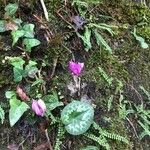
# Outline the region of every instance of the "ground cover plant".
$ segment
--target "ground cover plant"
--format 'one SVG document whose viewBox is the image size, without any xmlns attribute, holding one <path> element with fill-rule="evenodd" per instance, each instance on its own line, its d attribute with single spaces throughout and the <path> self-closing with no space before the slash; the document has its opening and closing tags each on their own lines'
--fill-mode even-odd
<svg viewBox="0 0 150 150">
<path fill-rule="evenodd" d="M 26 0 L 20 1 L 12 0 L 0 1 L 0 73 L 0 144 L 0 149 L 19 150 L 27 149 L 42 150 L 110 150 L 130 150 L 134 149 L 139 150 L 150 150 L 150 129 L 150 54 L 149 50 L 150 36 L 150 10 L 148 1 L 100 0 L 60 0 L 46 1 Z"/>
</svg>

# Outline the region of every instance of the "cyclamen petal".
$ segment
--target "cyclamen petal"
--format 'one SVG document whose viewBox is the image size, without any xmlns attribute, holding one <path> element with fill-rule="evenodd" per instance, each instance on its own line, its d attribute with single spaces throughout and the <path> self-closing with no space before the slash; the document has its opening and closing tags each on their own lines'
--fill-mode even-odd
<svg viewBox="0 0 150 150">
<path fill-rule="evenodd" d="M 46 106 L 43 100 L 40 99 L 36 102 L 38 102 L 38 106 L 44 111 L 46 111 Z"/>
<path fill-rule="evenodd" d="M 40 100 L 36 101 L 37 100 L 33 100 L 32 103 L 32 109 L 36 114 L 36 115 L 40 116 L 44 116 L 44 114 L 46 111 L 46 106 L 44 102 L 45 101 Z"/>
<path fill-rule="evenodd" d="M 76 62 L 78 63 L 71 61 L 69 61 L 69 68 L 71 72 L 75 75 L 79 76 L 80 75 L 82 70 L 84 66 L 84 63 Z"/>
</svg>

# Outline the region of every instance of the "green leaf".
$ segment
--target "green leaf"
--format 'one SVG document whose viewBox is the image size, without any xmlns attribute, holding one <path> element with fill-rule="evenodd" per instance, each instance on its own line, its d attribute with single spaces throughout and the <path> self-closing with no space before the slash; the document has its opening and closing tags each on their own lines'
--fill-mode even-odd
<svg viewBox="0 0 150 150">
<path fill-rule="evenodd" d="M 3 32 L 7 31 L 6 30 L 5 25 L 5 20 L 0 20 L 0 33 Z"/>
<path fill-rule="evenodd" d="M 23 21 L 22 20 L 18 18 L 14 18 L 13 21 L 19 26 L 21 26 L 21 24 Z"/>
<path fill-rule="evenodd" d="M 23 29 L 25 32 L 24 36 L 28 38 L 34 38 L 34 29 L 35 25 L 33 24 L 25 24 L 23 27 Z"/>
<path fill-rule="evenodd" d="M 89 104 L 85 102 L 77 101 L 73 101 L 64 108 L 61 114 L 61 119 L 63 123 L 64 124 L 67 131 L 69 133 L 73 135 L 79 135 L 85 133 L 90 127 L 93 122 L 94 112 L 94 111 L 93 107 Z"/>
<path fill-rule="evenodd" d="M 13 41 L 12 46 L 14 46 L 17 42 L 19 39 L 19 38 L 24 36 L 25 32 L 24 30 L 13 30 L 11 33 Z"/>
<path fill-rule="evenodd" d="M 98 32 L 95 28 L 94 32 L 97 44 L 99 45 L 103 45 L 106 49 L 107 50 L 108 50 L 111 55 L 112 53 L 112 49 L 111 48 L 103 38 Z"/>
<path fill-rule="evenodd" d="M 88 146 L 85 148 L 79 149 L 82 150 L 100 150 L 95 146 Z"/>
<path fill-rule="evenodd" d="M 144 93 L 147 97 L 150 102 L 150 94 L 143 86 L 139 86 L 139 87 Z"/>
<path fill-rule="evenodd" d="M 15 99 L 17 98 L 14 98 L 10 99 L 10 105 L 9 116 L 10 126 L 12 127 L 21 117 L 24 113 L 29 107 L 25 102 L 20 102 L 22 101 Z"/>
<path fill-rule="evenodd" d="M 23 44 L 26 46 L 26 50 L 29 52 L 31 52 L 31 49 L 36 46 L 38 46 L 41 42 L 39 40 L 32 38 L 34 39 L 30 39 L 26 38 L 23 40 Z"/>
<path fill-rule="evenodd" d="M 85 50 L 87 51 L 92 48 L 91 41 L 90 42 L 91 36 L 91 30 L 87 27 L 85 27 L 85 31 L 84 36 L 83 36 L 78 33 L 77 32 L 78 37 L 80 37 L 83 41 L 85 46 L 86 46 Z"/>
<path fill-rule="evenodd" d="M 10 60 L 10 64 L 16 68 L 21 69 L 23 70 L 23 66 L 25 63 L 25 61 L 20 57 L 11 57 Z"/>
<path fill-rule="evenodd" d="M 5 97 L 9 99 L 17 95 L 16 94 L 14 91 L 6 91 L 5 96 Z"/>
<path fill-rule="evenodd" d="M 109 85 L 109 86 L 113 84 L 112 83 L 114 79 L 113 78 L 108 76 L 106 72 L 100 67 L 98 67 L 98 70 L 100 74 L 103 78 Z"/>
<path fill-rule="evenodd" d="M 4 110 L 1 106 L 0 104 L 0 114 L 1 124 L 3 124 L 5 118 L 5 114 Z"/>
<path fill-rule="evenodd" d="M 119 27 L 115 26 L 108 25 L 104 23 L 97 24 L 91 23 L 87 25 L 90 27 L 94 27 L 95 29 L 95 27 L 101 30 L 105 30 L 109 32 L 112 36 L 113 35 L 115 34 L 113 30 L 110 28 L 117 28 Z"/>
<path fill-rule="evenodd" d="M 26 64 L 25 71 L 26 77 L 27 75 L 31 78 L 34 78 L 36 73 L 38 72 L 38 68 L 36 67 L 37 63 L 35 61 L 31 61 L 31 59 L 28 64 L 27 66 Z"/>
<path fill-rule="evenodd" d="M 13 69 L 14 75 L 14 81 L 16 82 L 20 82 L 22 79 L 24 75 L 24 70 L 14 67 Z"/>
<path fill-rule="evenodd" d="M 15 14 L 18 8 L 18 4 L 14 3 L 15 4 L 10 3 L 5 7 L 6 15 L 10 16 Z"/>
<path fill-rule="evenodd" d="M 147 49 L 149 47 L 147 43 L 146 44 L 145 39 L 140 36 L 139 37 L 136 33 L 136 29 L 135 27 L 133 32 L 131 32 L 132 35 L 133 33 L 133 35 L 140 44 L 143 49 Z"/>
<path fill-rule="evenodd" d="M 44 96 L 43 99 L 46 105 L 48 111 L 51 111 L 55 109 L 56 107 L 63 106 L 63 103 L 61 102 L 59 102 L 58 96 L 56 92 L 53 92 L 53 94 Z"/>
<path fill-rule="evenodd" d="M 33 82 L 31 86 L 35 86 L 36 85 L 37 86 L 43 84 L 45 84 L 45 81 L 41 78 L 37 78 L 39 79 L 35 79 L 37 80 Z"/>
</svg>

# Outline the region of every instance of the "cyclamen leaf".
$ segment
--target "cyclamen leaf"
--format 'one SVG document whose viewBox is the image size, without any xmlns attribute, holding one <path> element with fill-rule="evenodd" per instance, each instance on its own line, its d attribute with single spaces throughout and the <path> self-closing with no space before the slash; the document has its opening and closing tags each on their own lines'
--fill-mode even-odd
<svg viewBox="0 0 150 150">
<path fill-rule="evenodd" d="M 32 38 L 34 39 L 25 38 L 23 41 L 23 43 L 26 47 L 26 51 L 31 52 L 31 49 L 36 46 L 38 46 L 41 42 L 39 40 Z"/>
<path fill-rule="evenodd" d="M 63 123 L 64 124 L 67 131 L 69 133 L 73 135 L 79 135 L 85 133 L 90 127 L 93 122 L 94 112 L 94 111 L 93 107 L 89 104 L 85 102 L 77 101 L 73 101 L 64 108 L 61 114 L 61 119 Z"/>
<path fill-rule="evenodd" d="M 17 42 L 19 39 L 19 38 L 24 36 L 25 32 L 24 30 L 13 30 L 11 33 L 13 41 L 12 47 L 13 46 L 17 43 Z"/>
<path fill-rule="evenodd" d="M 5 25 L 5 21 L 4 20 L 0 20 L 0 33 L 3 32 L 7 31 L 6 30 Z"/>
<path fill-rule="evenodd" d="M 6 15 L 10 16 L 16 13 L 16 12 L 18 8 L 18 4 L 14 3 L 15 4 L 10 3 L 5 7 Z"/>
<path fill-rule="evenodd" d="M 26 109 L 29 109 L 29 106 L 24 102 L 20 102 L 22 101 L 15 99 L 17 98 L 14 98 L 10 99 L 10 105 L 9 116 L 10 126 L 12 127 L 21 117 L 24 113 L 24 112 L 28 110 Z"/>
<path fill-rule="evenodd" d="M 23 27 L 23 29 L 25 32 L 24 36 L 28 38 L 34 38 L 34 29 L 35 25 L 33 24 L 25 24 Z"/>
</svg>

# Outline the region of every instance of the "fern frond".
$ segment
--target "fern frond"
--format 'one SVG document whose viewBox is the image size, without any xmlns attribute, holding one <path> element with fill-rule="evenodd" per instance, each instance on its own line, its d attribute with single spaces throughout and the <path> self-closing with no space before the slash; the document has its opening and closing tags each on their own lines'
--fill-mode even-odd
<svg viewBox="0 0 150 150">
<path fill-rule="evenodd" d="M 92 134 L 89 134 L 87 133 L 83 135 L 85 135 L 85 136 L 96 142 L 101 146 L 102 146 L 106 148 L 106 150 L 110 150 L 110 148 L 109 144 L 108 144 L 106 139 L 102 136 L 98 137 Z"/>
<path fill-rule="evenodd" d="M 55 144 L 54 150 L 61 150 L 60 147 L 60 146 L 62 143 L 61 139 L 62 139 L 65 132 L 64 133 L 64 129 L 62 125 L 60 124 L 59 123 L 58 131 Z"/>
<path fill-rule="evenodd" d="M 129 144 L 129 141 L 124 137 L 117 134 L 107 132 L 106 130 L 102 129 L 99 125 L 94 122 L 93 125 L 95 129 L 99 131 L 99 134 L 104 136 L 105 137 L 116 140 L 121 141 L 125 143 Z"/>
</svg>

